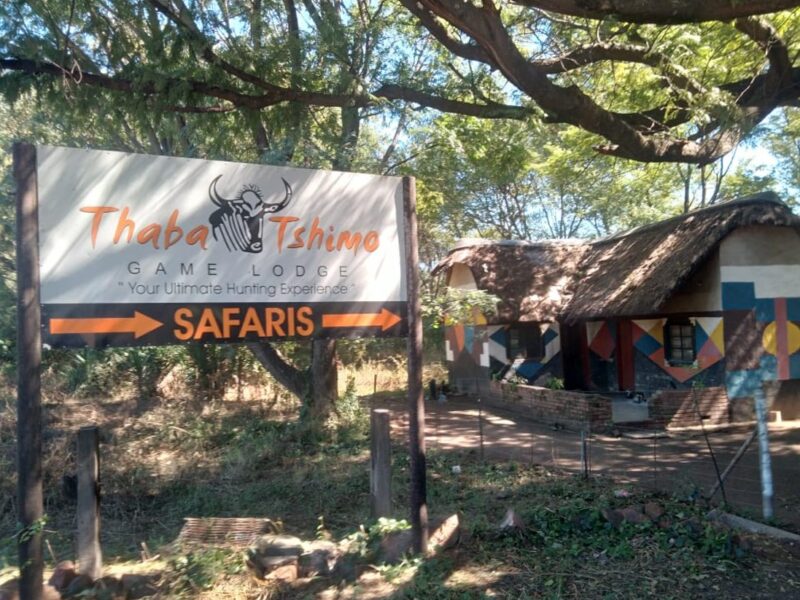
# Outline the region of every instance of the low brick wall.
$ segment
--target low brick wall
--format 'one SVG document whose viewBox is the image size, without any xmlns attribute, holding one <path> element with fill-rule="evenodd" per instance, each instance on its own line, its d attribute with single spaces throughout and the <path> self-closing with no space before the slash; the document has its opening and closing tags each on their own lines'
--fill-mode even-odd
<svg viewBox="0 0 800 600">
<path fill-rule="evenodd" d="M 702 389 L 676 390 L 664 390 L 652 396 L 649 401 L 651 420 L 655 421 L 667 428 L 674 428 L 698 426 L 701 424 L 700 416 L 704 425 L 713 425 L 726 424 L 730 422 L 729 402 L 725 387 L 711 387 Z"/>
<path fill-rule="evenodd" d="M 600 431 L 611 426 L 612 418 L 611 399 L 594 394 L 568 391 L 492 381 L 489 394 L 485 398 L 484 403 L 510 411 L 533 420 L 578 431 L 583 430 Z"/>
</svg>

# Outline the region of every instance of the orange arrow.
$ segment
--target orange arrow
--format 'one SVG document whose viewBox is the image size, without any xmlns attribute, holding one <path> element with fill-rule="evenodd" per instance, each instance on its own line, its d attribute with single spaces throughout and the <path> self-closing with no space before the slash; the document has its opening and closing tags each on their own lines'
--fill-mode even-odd
<svg viewBox="0 0 800 600">
<path fill-rule="evenodd" d="M 130 318 L 118 317 L 90 318 L 50 318 L 50 330 L 53 335 L 74 334 L 128 333 L 133 333 L 135 340 L 164 325 L 163 323 L 139 312 L 134 310 L 134 316 Z"/>
<path fill-rule="evenodd" d="M 380 313 L 358 313 L 336 314 L 329 314 L 323 315 L 322 322 L 322 326 L 326 328 L 347 327 L 381 327 L 382 332 L 401 321 L 401 317 L 383 308 Z"/>
</svg>

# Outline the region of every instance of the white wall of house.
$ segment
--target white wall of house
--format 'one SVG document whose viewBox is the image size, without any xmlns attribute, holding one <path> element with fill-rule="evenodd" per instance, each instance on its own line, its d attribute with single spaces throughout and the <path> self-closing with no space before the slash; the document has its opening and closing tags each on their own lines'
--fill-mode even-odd
<svg viewBox="0 0 800 600">
<path fill-rule="evenodd" d="M 721 278 L 723 282 L 754 282 L 756 298 L 800 297 L 800 232 L 790 227 L 750 226 L 737 229 L 724 239 L 720 247 L 720 260 Z"/>
<path fill-rule="evenodd" d="M 686 283 L 682 288 L 671 296 L 661 312 L 669 314 L 680 313 L 698 313 L 722 310 L 721 278 L 720 273 L 720 256 L 718 250 L 714 252 L 698 271 Z"/>
<path fill-rule="evenodd" d="M 477 290 L 477 284 L 470 268 L 466 265 L 462 263 L 456 263 L 451 267 L 449 274 L 448 287 L 464 290 Z"/>
</svg>

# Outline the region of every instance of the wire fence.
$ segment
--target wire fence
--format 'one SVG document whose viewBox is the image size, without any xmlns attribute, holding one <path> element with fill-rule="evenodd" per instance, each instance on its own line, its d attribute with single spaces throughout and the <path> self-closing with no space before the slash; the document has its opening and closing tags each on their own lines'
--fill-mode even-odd
<svg viewBox="0 0 800 600">
<path fill-rule="evenodd" d="M 512 460 L 591 477 L 603 476 L 612 478 L 622 486 L 628 484 L 693 499 L 705 499 L 714 504 L 725 503 L 738 513 L 758 519 L 762 514 L 762 495 L 758 441 L 753 432 L 754 424 L 709 431 L 697 430 L 669 433 L 616 423 L 610 431 L 573 431 L 530 422 L 495 408 L 488 409 L 475 401 L 460 401 L 443 404 L 431 403 L 427 421 L 427 439 L 430 448 L 445 450 L 471 449 L 487 460 Z M 771 426 L 770 439 L 774 494 L 773 498 L 774 516 L 777 523 L 795 531 L 800 530 L 800 429 L 785 423 Z"/>
</svg>

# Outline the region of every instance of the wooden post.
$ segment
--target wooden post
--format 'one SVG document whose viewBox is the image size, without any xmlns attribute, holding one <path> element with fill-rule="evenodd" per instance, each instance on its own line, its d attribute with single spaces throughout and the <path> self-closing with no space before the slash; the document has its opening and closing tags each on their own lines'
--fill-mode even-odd
<svg viewBox="0 0 800 600">
<path fill-rule="evenodd" d="M 100 525 L 99 512 L 99 434 L 97 426 L 86 426 L 79 429 L 77 443 L 77 529 L 78 571 L 96 580 L 102 576 L 102 556 L 99 538 Z"/>
<path fill-rule="evenodd" d="M 587 449 L 586 434 L 585 430 L 581 430 L 581 438 L 580 459 L 581 463 L 582 475 L 583 479 L 588 479 L 588 456 Z"/>
<path fill-rule="evenodd" d="M 478 410 L 478 417 L 479 439 L 480 458 L 483 462 L 485 458 L 484 445 L 483 420 L 481 402 L 480 398 L 477 398 Z"/>
<path fill-rule="evenodd" d="M 417 230 L 415 179 L 407 176 L 403 178 L 404 213 L 405 221 L 406 279 L 409 333 L 407 342 L 408 356 L 409 447 L 410 451 L 410 508 L 414 550 L 421 554 L 427 551 L 428 526 L 426 478 L 425 433 L 425 413 L 422 374 L 422 325 L 419 292 L 419 260 Z"/>
<path fill-rule="evenodd" d="M 17 319 L 17 428 L 18 520 L 21 527 L 21 534 L 18 540 L 18 553 L 20 569 L 19 593 L 22 600 L 41 600 L 43 592 L 43 547 L 41 529 L 43 514 L 42 475 L 41 341 L 41 323 L 39 271 L 38 224 L 38 203 L 36 173 L 36 148 L 30 144 L 15 143 L 13 147 L 13 170 L 16 187 Z"/>
<path fill-rule="evenodd" d="M 391 452 L 390 429 L 390 412 L 386 409 L 371 409 L 370 418 L 371 465 L 370 478 L 371 506 L 371 514 L 373 518 L 390 516 L 391 512 Z"/>
</svg>

